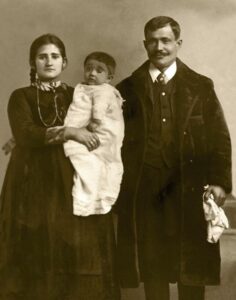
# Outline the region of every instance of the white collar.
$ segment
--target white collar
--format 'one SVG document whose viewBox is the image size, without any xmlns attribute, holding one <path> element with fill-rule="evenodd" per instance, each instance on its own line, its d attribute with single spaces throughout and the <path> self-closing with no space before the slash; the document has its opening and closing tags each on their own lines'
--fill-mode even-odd
<svg viewBox="0 0 236 300">
<path fill-rule="evenodd" d="M 166 83 L 173 78 L 176 73 L 177 69 L 176 61 L 175 61 L 164 71 L 165 77 L 165 81 Z M 155 67 L 151 62 L 149 68 L 149 73 L 151 77 L 153 82 L 155 81 L 158 76 L 161 72 L 160 70 Z"/>
</svg>

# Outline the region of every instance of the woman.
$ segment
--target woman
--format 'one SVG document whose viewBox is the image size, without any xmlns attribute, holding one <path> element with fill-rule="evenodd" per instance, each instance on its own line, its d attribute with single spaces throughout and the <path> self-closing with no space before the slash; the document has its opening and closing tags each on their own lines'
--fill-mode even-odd
<svg viewBox="0 0 236 300">
<path fill-rule="evenodd" d="M 62 72 L 67 64 L 65 46 L 59 38 L 48 33 L 36 39 L 32 44 L 30 50 L 31 86 L 18 89 L 13 92 L 9 100 L 8 111 L 10 124 L 16 144 L 12 152 L 1 194 L 0 227 L 0 299 L 40 300 L 45 299 L 55 300 L 72 299 L 88 300 L 101 299 L 119 299 L 119 291 L 115 283 L 113 257 L 114 239 L 111 214 L 85 217 L 74 216 L 72 212 L 72 200 L 71 193 L 73 181 L 73 169 L 69 161 L 65 156 L 62 145 L 64 140 L 73 139 L 87 146 L 91 151 L 100 145 L 97 136 L 85 129 L 63 128 L 59 130 L 55 127 L 62 125 L 69 105 L 72 99 L 73 89 L 59 80 Z"/>
</svg>

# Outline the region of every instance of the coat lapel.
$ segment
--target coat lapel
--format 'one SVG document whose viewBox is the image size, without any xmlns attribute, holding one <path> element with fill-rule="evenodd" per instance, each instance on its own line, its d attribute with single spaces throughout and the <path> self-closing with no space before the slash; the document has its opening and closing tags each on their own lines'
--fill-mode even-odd
<svg viewBox="0 0 236 300">
<path fill-rule="evenodd" d="M 191 73 L 188 67 L 178 59 L 177 60 L 176 86 L 174 93 L 174 97 L 172 97 L 176 103 L 171 107 L 174 107 L 174 111 L 177 120 L 176 124 L 178 128 L 179 136 L 180 140 L 182 139 L 183 133 L 186 129 L 190 115 L 195 105 L 198 100 L 198 93 L 193 81 L 191 77 Z M 151 88 L 151 79 L 148 71 L 149 65 L 149 61 L 147 61 L 131 75 L 131 80 L 134 87 L 133 91 L 135 92 L 138 99 L 142 107 L 144 121 L 146 128 L 145 109 L 146 101 L 151 101 L 153 104 L 153 92 Z"/>
<path fill-rule="evenodd" d="M 180 139 L 182 138 L 183 134 L 186 129 L 188 122 L 190 116 L 195 105 L 199 98 L 197 92 L 196 88 L 195 88 L 190 76 L 189 75 L 189 69 L 178 59 L 177 58 L 177 63 L 176 84 L 176 88 L 174 97 L 176 100 L 176 107 L 177 125 L 180 137 Z"/>
<path fill-rule="evenodd" d="M 149 66 L 149 61 L 146 61 L 145 63 L 132 74 L 131 79 L 133 86 L 133 92 L 136 93 L 137 99 L 140 102 L 138 103 L 141 107 L 142 115 L 142 120 L 140 120 L 140 123 L 143 119 L 145 131 L 146 133 L 147 127 L 146 113 L 145 113 L 148 100 L 153 106 L 153 90 L 151 87 L 150 79 L 151 80 L 148 70 Z"/>
<path fill-rule="evenodd" d="M 143 105 L 147 98 L 151 101 L 153 101 L 153 96 L 152 89 L 150 89 L 150 76 L 148 71 L 149 65 L 149 61 L 146 61 L 144 64 L 133 73 L 131 79 L 133 83 L 135 92 L 142 103 L 142 105 Z"/>
</svg>

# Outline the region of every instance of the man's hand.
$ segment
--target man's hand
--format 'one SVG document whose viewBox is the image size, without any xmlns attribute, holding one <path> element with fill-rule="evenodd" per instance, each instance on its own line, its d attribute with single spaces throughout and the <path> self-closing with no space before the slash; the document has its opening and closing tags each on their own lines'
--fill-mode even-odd
<svg viewBox="0 0 236 300">
<path fill-rule="evenodd" d="M 223 188 L 219 186 L 211 185 L 209 185 L 206 189 L 204 196 L 204 198 L 208 199 L 211 193 L 214 197 L 214 200 L 218 206 L 223 206 L 226 198 L 226 194 Z"/>
</svg>

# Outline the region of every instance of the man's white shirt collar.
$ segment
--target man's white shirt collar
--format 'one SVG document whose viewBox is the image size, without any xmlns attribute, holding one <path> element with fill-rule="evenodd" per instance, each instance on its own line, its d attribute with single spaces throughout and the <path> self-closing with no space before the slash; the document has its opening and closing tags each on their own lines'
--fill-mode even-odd
<svg viewBox="0 0 236 300">
<path fill-rule="evenodd" d="M 173 78 L 176 73 L 177 69 L 176 61 L 175 61 L 164 71 L 165 77 L 165 81 L 166 83 Z M 152 63 L 150 63 L 149 70 L 149 72 L 153 82 L 155 82 L 156 79 L 161 72 L 161 71 L 156 68 Z"/>
</svg>

